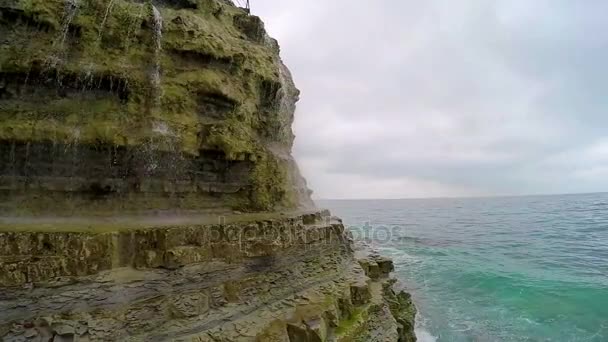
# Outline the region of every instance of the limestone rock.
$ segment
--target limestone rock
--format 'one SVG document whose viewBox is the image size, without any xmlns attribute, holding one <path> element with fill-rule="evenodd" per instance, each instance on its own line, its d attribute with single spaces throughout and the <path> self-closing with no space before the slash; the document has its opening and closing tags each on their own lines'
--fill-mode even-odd
<svg viewBox="0 0 608 342">
<path fill-rule="evenodd" d="M 289 339 L 290 342 L 309 342 L 309 332 L 306 326 L 302 323 L 288 323 L 287 326 L 287 331 Z"/>
<path fill-rule="evenodd" d="M 370 290 L 368 284 L 359 282 L 350 286 L 351 296 L 351 300 L 354 305 L 357 306 L 363 305 L 369 302 L 371 295 Z"/>
<path fill-rule="evenodd" d="M 389 276 L 390 273 L 394 271 L 394 265 L 391 259 L 376 255 L 372 255 L 365 258 L 359 259 L 359 263 L 366 275 L 373 279 L 385 278 Z"/>
<path fill-rule="evenodd" d="M 309 319 L 304 322 L 309 332 L 309 337 L 310 335 L 309 341 L 316 341 L 320 342 L 325 341 L 327 337 L 328 331 L 327 323 L 325 322 L 324 318 L 320 316 L 316 316 Z"/>
<path fill-rule="evenodd" d="M 192 294 L 175 295 L 171 300 L 169 307 L 170 312 L 172 317 L 177 318 L 185 318 L 198 316 L 208 311 L 209 309 L 209 299 L 207 295 L 203 293 L 190 293 Z"/>
</svg>

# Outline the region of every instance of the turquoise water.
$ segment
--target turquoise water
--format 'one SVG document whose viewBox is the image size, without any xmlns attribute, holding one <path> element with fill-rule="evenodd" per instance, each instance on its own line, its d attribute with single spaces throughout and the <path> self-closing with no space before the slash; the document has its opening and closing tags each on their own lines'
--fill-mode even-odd
<svg viewBox="0 0 608 342">
<path fill-rule="evenodd" d="M 368 239 L 375 247 L 395 259 L 397 275 L 412 293 L 419 310 L 419 338 L 426 341 L 608 341 L 608 194 L 461 199 L 322 201 L 318 205 L 331 209 L 334 214 L 342 217 L 358 239 Z"/>
</svg>

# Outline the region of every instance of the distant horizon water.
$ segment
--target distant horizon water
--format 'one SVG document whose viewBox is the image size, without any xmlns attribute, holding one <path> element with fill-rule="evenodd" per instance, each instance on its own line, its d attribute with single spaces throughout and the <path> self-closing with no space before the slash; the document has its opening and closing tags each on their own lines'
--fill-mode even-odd
<svg viewBox="0 0 608 342">
<path fill-rule="evenodd" d="M 567 196 L 603 194 L 608 194 L 608 191 L 599 191 L 597 192 L 584 192 L 562 193 L 549 193 L 527 194 L 514 194 L 510 195 L 506 194 L 502 195 L 483 195 L 461 196 L 443 196 L 421 197 L 386 198 L 377 198 L 373 197 L 367 198 L 316 198 L 312 197 L 315 202 L 346 201 L 354 201 L 377 200 L 385 200 L 389 201 L 400 200 L 412 200 L 447 199 L 483 199 L 500 198 L 523 197 L 535 197 L 558 196 Z M 327 210 L 331 208 L 323 208 Z"/>
<path fill-rule="evenodd" d="M 317 203 L 343 219 L 356 239 L 365 241 L 395 261 L 396 275 L 411 293 L 418 308 L 417 329 L 420 341 L 472 342 L 499 341 L 580 341 L 594 342 L 608 341 L 608 193 L 591 193 L 541 196 L 381 200 L 322 200 Z"/>
</svg>

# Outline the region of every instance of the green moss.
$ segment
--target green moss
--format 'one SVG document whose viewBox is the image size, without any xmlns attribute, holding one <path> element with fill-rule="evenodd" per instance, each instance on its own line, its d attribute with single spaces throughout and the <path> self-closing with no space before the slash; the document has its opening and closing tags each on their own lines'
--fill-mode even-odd
<svg viewBox="0 0 608 342">
<path fill-rule="evenodd" d="M 34 21 L 45 24 L 51 29 L 44 31 L 18 26 L 8 32 L 6 40 L 12 43 L 0 45 L 0 73 L 15 75 L 38 73 L 52 84 L 64 83 L 66 79 L 78 80 L 79 95 L 74 91 L 67 96 L 54 93 L 50 84 L 43 94 L 19 96 L 0 103 L 0 139 L 23 141 L 44 141 L 90 143 L 107 143 L 119 146 L 136 146 L 153 142 L 155 148 L 194 155 L 207 148 L 222 150 L 229 160 L 251 160 L 254 168 L 250 178 L 251 189 L 246 196 L 246 201 L 235 200 L 235 206 L 267 211 L 276 207 L 292 207 L 294 203 L 287 181 L 286 166 L 267 151 L 268 140 L 286 142 L 276 132 L 287 123 L 278 122 L 280 115 L 262 106 L 261 82 L 279 83 L 279 57 L 275 48 L 250 39 L 234 25 L 235 18 L 244 14 L 242 10 L 218 0 L 199 0 L 197 10 L 159 7 L 164 22 L 161 57 L 161 77 L 160 90 L 152 86 L 150 71 L 155 63 L 154 38 L 150 5 L 124 0 L 78 1 L 78 8 L 68 27 L 65 0 L 18 0 L 15 8 L 22 11 Z M 219 95 L 234 104 L 234 109 L 225 113 L 225 117 L 205 121 L 199 102 L 201 94 Z M 121 81 L 129 97 L 119 98 L 115 89 L 104 89 L 99 80 Z M 162 122 L 172 133 L 170 137 L 158 136 L 151 129 L 156 122 Z"/>
<path fill-rule="evenodd" d="M 206 140 L 206 144 L 217 147 L 226 153 L 227 158 L 233 160 L 238 160 L 240 155 L 247 154 L 253 154 L 259 149 L 258 145 L 255 140 L 249 127 L 235 119 L 231 118 L 221 124 L 213 127 L 210 132 L 209 136 Z"/>
<path fill-rule="evenodd" d="M 383 295 L 385 300 L 389 305 L 390 310 L 393 316 L 396 320 L 399 326 L 398 331 L 401 341 L 405 342 L 416 341 L 415 332 L 415 317 L 417 313 L 417 309 L 412 301 L 410 294 L 403 291 L 396 293 L 392 287 L 392 283 L 391 283 L 384 286 L 383 291 Z"/>
<path fill-rule="evenodd" d="M 55 55 L 58 59 L 57 74 L 71 74 L 83 79 L 89 73 L 126 79 L 130 93 L 129 101 L 124 108 L 110 110 L 116 116 L 106 115 L 101 126 L 107 129 L 101 136 L 90 136 L 90 140 L 105 139 L 105 135 L 112 135 L 112 127 L 124 128 L 124 117 L 140 122 L 151 114 L 148 120 L 163 120 L 184 136 L 180 138 L 184 152 L 196 154 L 202 142 L 197 135 L 200 130 L 195 93 L 220 93 L 238 103 L 238 109 L 231 118 L 215 129 L 208 144 L 216 144 L 229 155 L 248 153 L 257 148 L 256 133 L 265 123 L 260 119 L 255 83 L 261 78 L 277 79 L 276 57 L 268 48 L 242 39 L 242 35 L 232 24 L 232 17 L 242 11 L 223 3 L 209 0 L 200 2 L 198 11 L 161 8 L 165 25 L 162 45 L 165 51 L 186 51 L 199 52 L 216 59 L 229 62 L 232 70 L 219 70 L 197 67 L 188 71 L 180 71 L 181 67 L 170 54 L 164 53 L 162 59 L 161 108 L 149 108 L 153 101 L 147 99 L 152 92 L 148 81 L 152 55 L 152 29 L 141 24 L 150 20 L 150 11 L 145 5 L 124 1 L 103 1 L 79 2 L 79 9 L 70 24 L 81 32 L 76 43 L 68 36 L 65 51 L 58 51 L 64 23 L 62 19 L 67 5 L 63 0 L 21 0 L 21 8 L 32 17 L 52 23 L 54 32 L 32 34 L 27 30 L 14 30 L 14 44 L 2 47 L 0 70 L 27 73 L 33 63 L 44 64 Z M 100 103 L 86 104 L 65 99 L 49 105 L 29 103 L 13 108 L 2 108 L 7 113 L 18 113 L 15 118 L 29 118 L 29 114 L 42 117 L 69 116 L 83 108 L 80 115 L 87 120 L 91 119 L 89 107 L 101 109 Z M 38 136 L 45 139 L 44 132 L 49 132 L 47 139 L 54 139 L 57 135 L 53 129 L 45 129 L 23 135 L 23 140 Z M 19 127 L 29 127 L 32 123 L 25 119 Z M 16 129 L 12 134 L 32 131 L 28 129 Z M 58 131 L 71 131 L 74 127 L 69 127 Z M 115 135 L 125 135 L 119 128 Z M 124 140 L 111 138 L 108 142 Z"/>
<path fill-rule="evenodd" d="M 270 155 L 265 155 L 260 160 L 255 163 L 251 176 L 251 181 L 252 189 L 250 197 L 252 208 L 260 210 L 268 210 L 272 209 L 277 205 L 283 205 L 287 207 L 292 207 L 288 197 L 289 187 L 287 181 L 286 167 L 276 158 Z"/>
<path fill-rule="evenodd" d="M 22 9 L 27 14 L 37 21 L 47 23 L 56 29 L 59 29 L 61 24 L 61 18 L 56 15 L 65 8 L 65 2 L 61 0 L 22 0 L 18 8 Z"/>
<path fill-rule="evenodd" d="M 337 336 L 341 341 L 348 340 L 348 338 L 352 338 L 357 337 L 359 331 L 366 322 L 368 317 L 368 311 L 364 308 L 355 308 L 349 318 L 341 321 L 335 331 Z"/>
</svg>

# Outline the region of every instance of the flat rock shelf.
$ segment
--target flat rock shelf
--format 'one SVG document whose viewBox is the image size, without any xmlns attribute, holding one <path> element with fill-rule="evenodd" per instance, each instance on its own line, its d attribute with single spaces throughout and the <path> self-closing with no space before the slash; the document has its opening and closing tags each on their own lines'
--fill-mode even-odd
<svg viewBox="0 0 608 342">
<path fill-rule="evenodd" d="M 224 223 L 172 225 L 111 230 L 107 225 L 102 231 L 53 230 L 3 229 L 0 237 L 0 334 L 4 341 L 331 341 L 415 341 L 413 333 L 415 309 L 408 294 L 392 290 L 395 280 L 389 276 L 393 269 L 392 261 L 364 250 L 355 251 L 353 243 L 342 222 L 325 211 L 230 220 Z"/>
</svg>

